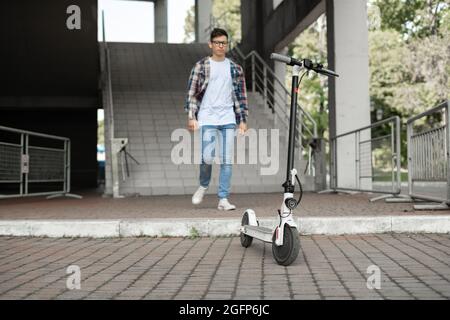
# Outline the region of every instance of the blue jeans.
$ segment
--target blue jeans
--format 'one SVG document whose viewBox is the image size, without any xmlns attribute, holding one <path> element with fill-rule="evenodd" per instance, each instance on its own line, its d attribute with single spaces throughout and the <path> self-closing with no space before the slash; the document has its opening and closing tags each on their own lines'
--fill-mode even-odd
<svg viewBox="0 0 450 320">
<path fill-rule="evenodd" d="M 219 138 L 220 164 L 220 170 L 218 196 L 221 199 L 227 198 L 229 194 L 230 184 L 232 173 L 232 168 L 234 144 L 234 139 L 236 124 L 228 124 L 226 125 L 205 125 L 200 127 L 201 141 L 201 153 L 200 176 L 200 185 L 204 187 L 208 187 L 211 179 L 212 165 L 215 155 L 216 143 L 216 139 Z"/>
</svg>

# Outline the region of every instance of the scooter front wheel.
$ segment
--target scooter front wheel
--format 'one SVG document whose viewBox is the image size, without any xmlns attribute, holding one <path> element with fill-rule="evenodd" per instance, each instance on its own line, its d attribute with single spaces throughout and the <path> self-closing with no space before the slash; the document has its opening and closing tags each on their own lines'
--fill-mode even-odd
<svg viewBox="0 0 450 320">
<path fill-rule="evenodd" d="M 300 246 L 299 234 L 297 228 L 289 226 L 289 225 L 285 223 L 284 228 L 283 245 L 279 246 L 275 245 L 275 233 L 272 240 L 272 252 L 275 259 L 278 264 L 286 266 L 290 265 L 291 263 L 295 261 L 297 257 L 299 252 Z"/>
<path fill-rule="evenodd" d="M 240 235 L 240 241 L 242 246 L 246 248 L 249 247 L 252 243 L 253 237 L 251 237 L 241 232 Z M 245 212 L 242 218 L 241 222 L 241 226 L 244 226 L 249 224 L 249 217 L 247 212 Z"/>
</svg>

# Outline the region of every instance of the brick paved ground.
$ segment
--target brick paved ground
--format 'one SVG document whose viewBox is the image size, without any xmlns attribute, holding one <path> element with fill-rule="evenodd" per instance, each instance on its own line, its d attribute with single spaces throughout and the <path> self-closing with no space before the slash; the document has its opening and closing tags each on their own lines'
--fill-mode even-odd
<svg viewBox="0 0 450 320">
<path fill-rule="evenodd" d="M 0 237 L 0 299 L 231 299 L 424 299 L 450 299 L 450 235 L 426 234 L 383 234 L 378 235 L 326 236 L 301 236 L 301 254 L 295 263 L 288 267 L 279 266 L 272 260 L 271 245 L 256 241 L 247 250 L 241 247 L 239 238 L 121 238 L 99 239 L 77 238 L 44 238 Z M 81 270 L 81 290 L 66 290 L 67 275 L 66 270 L 69 265 L 78 265 Z M 367 267 L 374 264 L 381 268 L 381 289 L 368 290 L 366 283 L 368 276 Z"/>
</svg>

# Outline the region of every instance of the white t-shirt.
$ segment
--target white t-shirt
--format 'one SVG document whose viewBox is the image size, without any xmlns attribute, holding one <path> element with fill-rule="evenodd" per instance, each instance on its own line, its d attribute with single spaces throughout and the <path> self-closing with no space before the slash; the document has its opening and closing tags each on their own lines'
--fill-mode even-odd
<svg viewBox="0 0 450 320">
<path fill-rule="evenodd" d="M 217 125 L 236 124 L 233 99 L 232 94 L 233 88 L 230 67 L 230 60 L 226 57 L 224 61 L 217 62 L 209 58 L 210 66 L 210 75 L 208 85 L 200 106 L 198 117 L 199 125 Z"/>
</svg>

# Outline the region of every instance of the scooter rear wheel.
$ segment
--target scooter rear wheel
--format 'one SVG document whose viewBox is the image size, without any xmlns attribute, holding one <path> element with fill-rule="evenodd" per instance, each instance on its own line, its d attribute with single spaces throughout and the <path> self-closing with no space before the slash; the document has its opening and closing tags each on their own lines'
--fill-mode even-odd
<svg viewBox="0 0 450 320">
<path fill-rule="evenodd" d="M 275 233 L 272 240 L 272 252 L 275 259 L 278 264 L 286 266 L 290 265 L 291 263 L 295 261 L 297 257 L 299 252 L 300 246 L 299 234 L 297 228 L 289 226 L 288 224 L 285 224 L 284 228 L 283 245 L 279 246 L 275 245 Z"/>
<path fill-rule="evenodd" d="M 247 248 L 248 247 L 252 244 L 253 238 L 241 232 L 240 234 L 240 238 L 241 244 L 242 246 Z M 248 214 L 249 213 L 245 212 L 242 218 L 241 222 L 241 226 L 244 226 L 249 224 L 249 219 Z"/>
</svg>

